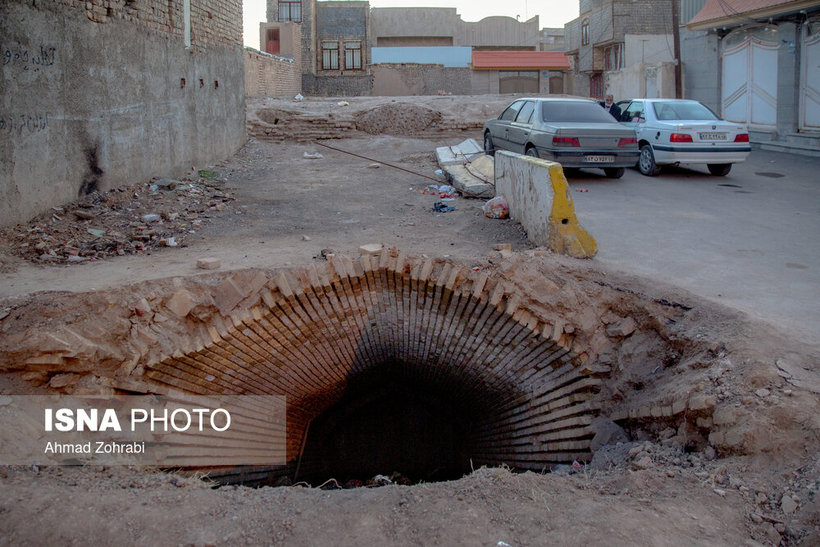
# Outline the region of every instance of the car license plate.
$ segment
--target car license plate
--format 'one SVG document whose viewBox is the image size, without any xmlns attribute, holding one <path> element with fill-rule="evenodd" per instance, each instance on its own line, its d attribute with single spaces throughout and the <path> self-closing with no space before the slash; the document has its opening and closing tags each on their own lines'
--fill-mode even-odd
<svg viewBox="0 0 820 547">
<path fill-rule="evenodd" d="M 727 140 L 727 136 L 726 133 L 704 132 L 699 133 L 700 140 Z"/>
<path fill-rule="evenodd" d="M 584 162 L 593 163 L 609 163 L 615 161 L 615 157 L 606 155 L 585 155 L 584 158 Z"/>
</svg>

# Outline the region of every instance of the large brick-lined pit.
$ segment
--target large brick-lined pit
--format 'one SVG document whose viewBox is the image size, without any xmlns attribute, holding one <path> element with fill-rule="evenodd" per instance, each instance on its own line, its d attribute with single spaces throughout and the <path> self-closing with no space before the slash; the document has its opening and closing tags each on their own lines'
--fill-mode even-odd
<svg viewBox="0 0 820 547">
<path fill-rule="evenodd" d="M 343 480 L 399 471 L 417 481 L 453 478 L 483 464 L 537 470 L 591 457 L 591 443 L 602 421 L 655 434 L 671 430 L 680 444 L 698 449 L 707 441 L 727 451 L 743 449 L 743 437 L 732 433 L 733 423 L 712 421 L 718 399 L 702 385 L 706 374 L 731 366 L 712 341 L 687 338 L 688 307 L 604 283 L 532 256 L 515 256 L 501 268 L 475 268 L 451 260 L 408 257 L 391 248 L 379 256 L 337 257 L 302 268 L 269 272 L 250 270 L 165 280 L 82 295 L 42 295 L 15 309 L 15 323 L 5 323 L 1 371 L 20 377 L 34 389 L 78 394 L 110 393 L 281 394 L 287 398 L 286 467 L 242 472 L 239 478 L 276 480 L 281 475 L 315 484 L 331 476 Z"/>
<path fill-rule="evenodd" d="M 505 295 L 503 284 L 488 285 L 488 277 L 463 267 L 426 261 L 406 263 L 385 253 L 379 264 L 375 259 L 333 261 L 333 271 L 310 268 L 289 279 L 283 274 L 261 292 L 260 302 L 228 324 L 208 327 L 208 339 L 192 350 L 182 351 L 146 366 L 145 377 L 153 382 L 195 393 L 231 392 L 287 395 L 288 405 L 288 461 L 298 460 L 304 440 L 316 435 L 338 438 L 347 435 L 340 424 L 332 434 L 324 430 L 305 432 L 311 423 L 338 403 L 336 414 L 367 403 L 383 411 L 400 403 L 414 418 L 398 424 L 395 416 L 409 416 L 400 411 L 391 419 L 359 420 L 355 425 L 372 429 L 366 436 L 357 435 L 355 453 L 363 469 L 375 473 L 373 462 L 383 461 L 383 472 L 393 472 L 396 463 L 412 464 L 410 447 L 396 437 L 398 428 L 440 430 L 434 442 L 445 456 L 413 470 L 426 479 L 439 466 L 458 476 L 473 465 L 505 463 L 520 468 L 542 469 L 548 465 L 589 456 L 590 426 L 594 409 L 588 399 L 600 381 L 589 376 L 560 335 L 552 338 L 553 328 L 518 306 L 517 296 Z M 299 474 L 315 476 L 327 463 L 316 443 L 306 443 Z M 386 444 L 396 460 L 374 453 Z M 437 410 L 433 419 L 423 419 L 424 408 Z M 346 461 L 346 468 L 353 474 L 356 462 Z M 440 446 L 458 438 L 464 444 Z M 221 289 L 231 294 L 235 288 L 230 283 Z M 222 291 L 216 298 L 231 298 Z M 331 459 L 340 456 L 332 449 Z"/>
</svg>

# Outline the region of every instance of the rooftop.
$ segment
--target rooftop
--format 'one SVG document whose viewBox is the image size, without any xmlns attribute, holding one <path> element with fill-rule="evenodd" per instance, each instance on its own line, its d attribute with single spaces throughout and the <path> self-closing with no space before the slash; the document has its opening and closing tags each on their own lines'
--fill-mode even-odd
<svg viewBox="0 0 820 547">
<path fill-rule="evenodd" d="M 820 5 L 816 0 L 707 0 L 701 10 L 687 24 L 687 28 L 694 30 L 702 30 L 719 26 L 735 25 L 739 23 L 749 22 L 749 19 L 765 18 L 785 14 Z"/>
<path fill-rule="evenodd" d="M 563 52 L 557 51 L 472 51 L 472 63 L 474 69 L 535 70 L 564 70 L 570 68 L 569 60 Z"/>
</svg>

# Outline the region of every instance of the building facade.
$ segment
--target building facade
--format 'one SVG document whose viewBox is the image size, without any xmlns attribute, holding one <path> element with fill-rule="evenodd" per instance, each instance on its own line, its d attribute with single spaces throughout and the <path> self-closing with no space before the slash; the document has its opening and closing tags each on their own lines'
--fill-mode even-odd
<svg viewBox="0 0 820 547">
<path fill-rule="evenodd" d="M 232 154 L 245 143 L 245 116 L 241 0 L 141 0 L 137 2 L 79 2 L 68 0 L 8 0 L 0 5 L 0 87 L 0 222 L 7 224 L 23 221 L 58 204 L 65 203 L 97 190 L 144 181 L 154 176 L 173 176 Z"/>
<path fill-rule="evenodd" d="M 565 33 L 563 28 L 542 28 L 539 33 L 537 49 L 540 51 L 565 51 L 565 41 L 564 39 Z"/>
<path fill-rule="evenodd" d="M 369 2 L 354 0 L 349 1 L 283 0 L 267 0 L 267 23 L 263 23 L 261 47 L 268 53 L 294 57 L 298 55 L 301 61 L 301 92 L 305 94 L 343 96 L 369 95 L 372 89 L 372 76 L 369 71 L 368 26 L 370 8 Z M 289 32 L 298 33 L 300 39 L 298 43 L 298 52 L 278 50 Z"/>
<path fill-rule="evenodd" d="M 464 22 L 455 8 L 374 8 L 371 13 L 371 47 L 399 46 L 404 47 L 435 47 L 462 46 L 482 50 L 536 50 L 539 39 L 539 21 L 537 15 L 526 21 L 520 22 L 513 18 L 501 16 L 488 17 L 476 22 Z"/>
<path fill-rule="evenodd" d="M 555 56 L 536 56 L 526 65 L 473 66 L 473 53 L 477 51 L 518 52 L 559 51 L 563 41 L 563 29 L 538 29 L 538 16 L 522 23 L 510 17 L 489 17 L 477 22 L 462 21 L 455 8 L 371 8 L 365 1 L 268 0 L 268 22 L 262 25 L 261 45 L 267 53 L 295 59 L 295 52 L 285 49 L 286 25 L 293 25 L 300 37 L 302 93 L 318 95 L 403 95 L 443 93 L 460 94 L 514 92 L 564 92 L 563 71 L 567 65 L 565 58 L 553 63 Z M 550 63 L 538 64 L 537 60 L 550 59 Z"/>
<path fill-rule="evenodd" d="M 449 81 L 468 85 L 457 89 L 445 88 L 444 92 L 467 94 L 518 93 L 563 93 L 563 72 L 569 65 L 562 52 L 541 50 L 542 40 L 552 37 L 552 46 L 557 45 L 554 38 L 563 32 L 541 33 L 537 16 L 522 22 L 510 17 L 488 17 L 477 22 L 464 22 L 454 8 L 376 8 L 371 11 L 370 40 L 374 69 L 381 63 L 424 65 L 438 65 L 451 73 L 457 68 L 469 69 L 469 83 L 462 79 Z M 402 94 L 402 86 L 389 88 L 377 85 L 386 94 Z"/>
<path fill-rule="evenodd" d="M 752 2 L 737 0 L 681 0 L 681 11 L 686 28 L 681 31 L 682 55 L 686 96 L 704 102 L 727 119 L 749 125 L 751 141 L 765 148 L 820 155 L 820 2 L 802 0 L 759 0 Z"/>
<path fill-rule="evenodd" d="M 601 98 L 606 94 L 613 94 L 616 99 L 636 97 L 669 97 L 675 94 L 674 68 L 675 64 L 672 0 L 580 0 L 579 17 L 565 25 L 566 52 L 572 63 L 569 91 L 577 95 Z"/>
</svg>

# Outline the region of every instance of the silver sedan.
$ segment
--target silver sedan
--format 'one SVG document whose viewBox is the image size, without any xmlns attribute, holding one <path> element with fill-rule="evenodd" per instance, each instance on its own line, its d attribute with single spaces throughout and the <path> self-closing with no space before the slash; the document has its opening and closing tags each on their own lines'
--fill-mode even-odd
<svg viewBox="0 0 820 547">
<path fill-rule="evenodd" d="M 492 155 L 497 148 L 558 162 L 565 168 L 576 168 L 591 167 L 603 169 L 609 178 L 621 178 L 625 167 L 635 165 L 640 154 L 634 130 L 621 125 L 595 101 L 578 98 L 523 98 L 515 101 L 504 110 L 498 118 L 487 121 L 483 128 L 485 153 Z"/>
</svg>

